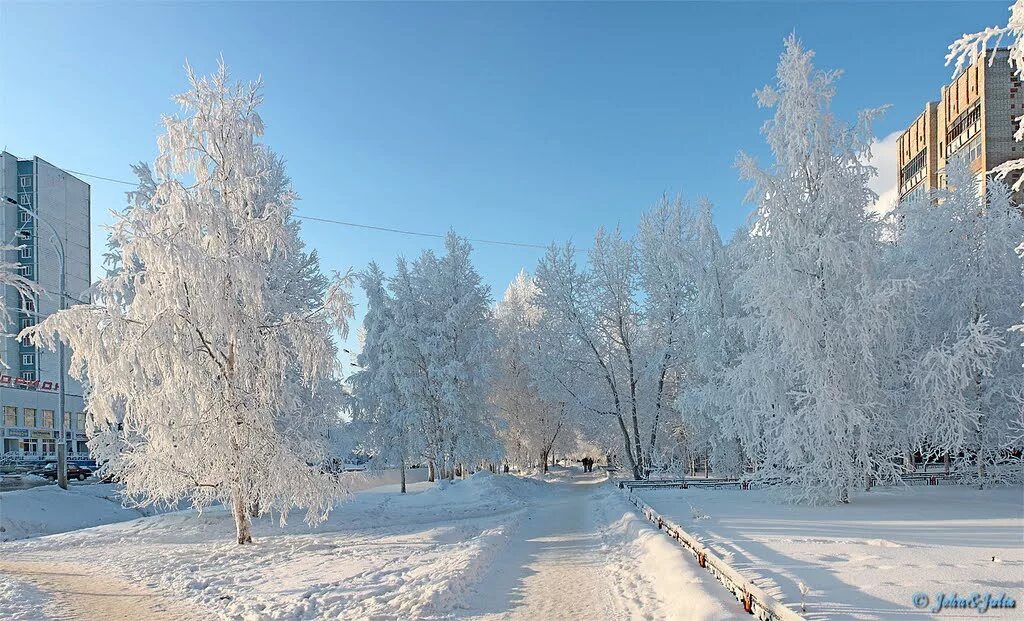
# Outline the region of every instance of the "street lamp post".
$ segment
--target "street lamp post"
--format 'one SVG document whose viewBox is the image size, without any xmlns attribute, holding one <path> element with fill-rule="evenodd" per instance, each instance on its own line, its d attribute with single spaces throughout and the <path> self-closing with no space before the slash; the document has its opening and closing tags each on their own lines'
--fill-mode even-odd
<svg viewBox="0 0 1024 621">
<path fill-rule="evenodd" d="M 66 379 L 65 350 L 63 339 L 58 339 L 58 359 L 60 378 L 58 390 L 59 397 L 58 406 L 57 434 L 59 438 L 57 445 L 57 483 L 63 490 L 68 488 L 67 473 L 66 428 L 65 430 Z M 9 197 L 3 197 L 7 202 L 15 205 L 21 210 L 29 214 L 38 223 L 44 224 L 51 232 L 51 241 L 58 256 L 59 264 L 59 309 L 64 311 L 66 302 L 66 291 L 65 252 L 63 243 L 56 229 L 48 222 L 39 218 L 37 214 L 32 210 Z"/>
</svg>

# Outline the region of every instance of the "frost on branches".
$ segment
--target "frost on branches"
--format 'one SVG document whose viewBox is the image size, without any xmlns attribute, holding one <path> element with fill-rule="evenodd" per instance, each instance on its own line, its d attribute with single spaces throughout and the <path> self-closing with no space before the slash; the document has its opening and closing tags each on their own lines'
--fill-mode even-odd
<svg viewBox="0 0 1024 621">
<path fill-rule="evenodd" d="M 1006 456 L 1024 448 L 1020 435 L 1024 400 L 1024 370 L 1014 356 L 1023 341 L 1021 333 L 1008 330 L 1016 319 L 1020 293 L 1024 290 L 1024 278 L 1013 250 L 1015 241 L 1024 237 L 1024 216 L 1004 183 L 990 178 L 986 197 L 981 195 L 979 179 L 959 158 L 947 165 L 948 188 L 897 208 L 899 220 L 892 272 L 921 284 L 912 293 L 914 310 L 905 329 L 906 357 L 913 361 L 910 399 L 906 400 L 904 428 L 911 436 L 915 449 L 926 455 L 963 455 L 963 461 L 974 471 L 962 473 L 978 484 L 1021 477 L 1019 459 L 1015 465 Z"/>
<path fill-rule="evenodd" d="M 679 424 L 674 402 L 682 372 L 680 350 L 684 335 L 685 313 L 692 291 L 683 258 L 690 215 L 680 201 L 665 201 L 644 217 L 636 240 L 625 238 L 619 230 L 597 232 L 586 266 L 578 266 L 573 246 L 551 247 L 537 265 L 535 280 L 537 287 L 536 304 L 542 313 L 539 334 L 545 354 L 535 371 L 541 395 L 550 402 L 565 402 L 578 422 L 593 431 L 613 429 L 626 464 L 634 478 L 646 478 L 652 470 L 665 465 L 666 436 Z"/>
<path fill-rule="evenodd" d="M 416 432 L 418 425 L 415 411 L 408 406 L 399 387 L 399 374 L 403 371 L 399 357 L 400 324 L 395 321 L 393 300 L 386 289 L 386 276 L 376 263 L 371 263 L 358 278 L 367 296 L 367 310 L 363 325 L 363 347 L 357 358 L 358 371 L 349 378 L 354 394 L 353 420 L 364 428 L 363 448 L 374 457 L 373 464 L 397 464 L 401 471 L 401 492 L 406 493 L 406 466 L 417 461 L 424 448 L 422 444 L 423 436 Z"/>
<path fill-rule="evenodd" d="M 542 349 L 538 333 L 543 313 L 534 301 L 538 291 L 532 278 L 522 270 L 509 285 L 495 312 L 495 327 L 497 342 L 493 387 L 491 398 L 504 424 L 501 433 L 507 460 L 521 467 L 540 466 L 546 473 L 550 454 L 559 440 L 565 447 L 567 438 L 574 433 L 567 416 L 565 403 L 545 400 L 541 395 L 534 380 L 533 370 L 542 367 L 542 357 L 551 354 Z"/>
<path fill-rule="evenodd" d="M 410 265 L 403 258 L 397 261 L 396 272 L 384 290 L 382 273 L 373 265 L 362 278 L 370 302 L 364 326 L 367 339 L 359 359 L 360 371 L 353 376 L 358 417 L 368 424 L 368 447 L 389 459 L 404 460 L 414 456 L 427 462 L 431 479 L 452 477 L 484 462 L 495 463 L 502 455 L 488 398 L 493 345 L 490 295 L 470 261 L 471 245 L 464 239 L 449 232 L 443 257 L 426 250 Z"/>
<path fill-rule="evenodd" d="M 883 379 L 889 367 L 876 346 L 897 331 L 899 284 L 881 279 L 879 226 L 865 210 L 875 198 L 867 184 L 875 169 L 865 165 L 871 135 L 869 126 L 872 112 L 863 113 L 856 127 L 843 126 L 828 111 L 837 74 L 818 71 L 812 66 L 812 55 L 790 36 L 778 66 L 776 87 L 758 92 L 760 104 L 775 108 L 775 115 L 763 129 L 776 162 L 764 171 L 750 157 L 740 156 L 741 171 L 755 183 L 749 197 L 757 203 L 749 247 L 752 258 L 735 283 L 747 315 L 741 323 L 749 347 L 730 377 L 741 410 L 757 420 L 758 445 L 748 452 L 758 456 L 758 476 L 786 484 L 793 500 L 814 503 L 847 502 L 850 492 L 873 476 L 892 477 L 887 431 L 893 420 L 882 406 L 886 401 Z"/>
<path fill-rule="evenodd" d="M 223 64 L 214 76 L 198 79 L 188 67 L 190 90 L 176 97 L 184 114 L 165 119 L 153 176 L 142 166 L 140 191 L 111 227 L 111 252 L 117 255 L 116 268 L 97 284 L 97 302 L 56 313 L 29 332 L 36 342 L 52 347 L 55 335 L 72 346 L 71 373 L 88 381 L 87 408 L 97 427 L 108 430 L 91 438 L 89 448 L 140 504 L 173 503 L 183 498 L 199 509 L 221 501 L 232 508 L 239 544 L 252 542 L 250 517 L 275 512 L 284 520 L 291 508 L 304 508 L 309 523 L 321 522 L 344 491 L 337 479 L 316 467 L 326 456 L 326 430 L 339 405 L 340 391 L 335 378 L 336 350 L 332 332 L 346 333 L 352 311 L 348 278 L 322 276 L 315 253 L 305 252 L 292 214 L 295 197 L 281 159 L 257 140 L 262 134 L 260 83 L 233 84 Z"/>
<path fill-rule="evenodd" d="M 994 40 L 997 48 L 1005 36 L 1013 37 L 1009 50 L 1008 61 L 1015 71 L 1018 79 L 1024 77 L 1024 0 L 1015 0 L 1010 9 L 1010 17 L 1006 26 L 989 28 L 973 34 L 965 34 L 950 45 L 946 60 L 948 64 L 955 61 L 957 73 L 967 63 L 972 63 L 984 58 L 990 42 Z M 1012 185 L 1013 190 L 1020 190 L 1024 182 L 1024 159 L 1014 159 L 1001 164 L 992 171 L 997 179 L 1005 179 L 1014 175 L 1018 176 Z M 1017 126 L 1014 136 L 1015 141 L 1024 141 L 1024 115 L 1016 118 Z M 1024 238 L 1014 240 L 1015 250 L 1021 260 L 1024 260 Z M 1013 331 L 1024 333 L 1024 321 L 1009 328 Z M 1024 418 L 1024 403 L 1020 409 Z M 993 62 L 996 58 L 994 53 L 989 62 Z M 1019 305 L 1024 309 L 1024 300 Z"/>
</svg>

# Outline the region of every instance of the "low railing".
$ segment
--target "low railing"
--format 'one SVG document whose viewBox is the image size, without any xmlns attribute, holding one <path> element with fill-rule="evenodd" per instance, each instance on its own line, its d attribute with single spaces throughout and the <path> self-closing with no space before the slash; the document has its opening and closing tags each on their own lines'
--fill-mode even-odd
<svg viewBox="0 0 1024 621">
<path fill-rule="evenodd" d="M 779 602 L 748 580 L 703 544 L 676 524 L 660 515 L 642 500 L 632 494 L 632 487 L 625 485 L 627 499 L 650 521 L 685 548 L 693 555 L 699 566 L 705 568 L 731 592 L 743 606 L 744 610 L 761 621 L 803 621 L 803 617 Z"/>
<path fill-rule="evenodd" d="M 623 480 L 618 481 L 618 489 L 656 489 L 661 488 L 678 489 L 699 488 L 722 489 L 755 489 L 774 486 L 782 481 L 750 481 L 733 478 L 708 479 L 704 478 L 687 478 L 689 479 Z M 915 472 L 901 475 L 899 480 L 894 483 L 871 481 L 871 487 L 879 486 L 883 487 L 903 484 L 908 485 L 934 485 L 954 483 L 960 478 L 957 474 L 942 472 Z"/>
</svg>

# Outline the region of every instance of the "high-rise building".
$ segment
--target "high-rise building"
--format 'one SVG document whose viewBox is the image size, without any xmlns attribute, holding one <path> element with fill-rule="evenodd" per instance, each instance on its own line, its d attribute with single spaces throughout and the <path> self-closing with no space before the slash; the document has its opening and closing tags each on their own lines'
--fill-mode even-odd
<svg viewBox="0 0 1024 621">
<path fill-rule="evenodd" d="M 6 331 L 16 333 L 59 309 L 60 263 L 58 250 L 62 247 L 65 258 L 65 283 L 67 306 L 83 299 L 91 281 L 90 236 L 90 185 L 39 158 L 20 159 L 4 151 L 0 156 L 0 233 L 4 246 L 19 246 L 20 250 L 6 251 L 5 263 L 19 263 L 22 275 L 38 283 L 43 291 L 27 300 L 10 286 L 2 292 L 2 302 L 16 323 Z M 9 368 L 0 368 L 0 403 L 3 409 L 3 453 L 20 452 L 44 458 L 54 454 L 60 437 L 66 438 L 69 455 L 85 452 L 86 427 L 82 385 L 70 377 L 65 386 L 65 430 L 58 429 L 58 392 L 61 379 L 57 353 L 5 336 L 0 351 Z"/>
<path fill-rule="evenodd" d="M 1008 63 L 1008 50 L 1004 48 L 990 49 L 985 57 L 966 67 L 947 85 L 942 87 L 939 101 L 927 103 L 924 110 L 898 139 L 898 192 L 900 202 L 944 185 L 944 168 L 951 158 L 963 156 L 982 179 L 982 192 L 986 183 L 985 175 L 999 165 L 1009 160 L 1024 157 L 1024 146 L 1013 139 L 1017 124 L 1016 117 L 1024 115 L 1024 94 L 1020 89 L 1020 82 Z"/>
</svg>

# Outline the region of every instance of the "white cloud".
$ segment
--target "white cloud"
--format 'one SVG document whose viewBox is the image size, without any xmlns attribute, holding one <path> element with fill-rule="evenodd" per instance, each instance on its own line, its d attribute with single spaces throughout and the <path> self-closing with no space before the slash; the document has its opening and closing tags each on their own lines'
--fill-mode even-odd
<svg viewBox="0 0 1024 621">
<path fill-rule="evenodd" d="M 896 131 L 879 140 L 876 137 L 871 146 L 872 157 L 869 163 L 877 169 L 878 175 L 871 180 L 869 187 L 880 197 L 869 210 L 883 214 L 892 210 L 898 198 L 897 189 L 897 141 L 902 131 Z"/>
</svg>

